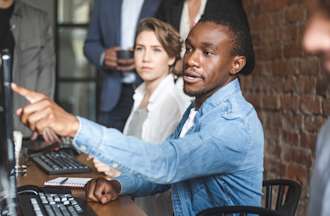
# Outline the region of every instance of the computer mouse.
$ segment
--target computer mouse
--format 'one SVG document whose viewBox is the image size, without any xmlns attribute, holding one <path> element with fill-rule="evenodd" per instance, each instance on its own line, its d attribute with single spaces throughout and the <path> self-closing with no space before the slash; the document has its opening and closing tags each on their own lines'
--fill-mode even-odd
<svg viewBox="0 0 330 216">
<path fill-rule="evenodd" d="M 20 195 L 25 194 L 29 194 L 38 195 L 39 191 L 40 193 L 41 191 L 40 187 L 33 185 L 23 185 L 25 186 L 21 186 L 17 188 L 17 194 Z"/>
</svg>

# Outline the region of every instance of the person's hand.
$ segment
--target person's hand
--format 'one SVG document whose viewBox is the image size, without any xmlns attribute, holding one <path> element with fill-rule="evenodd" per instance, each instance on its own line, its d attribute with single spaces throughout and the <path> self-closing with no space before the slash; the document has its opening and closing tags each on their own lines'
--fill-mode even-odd
<svg viewBox="0 0 330 216">
<path fill-rule="evenodd" d="M 113 48 L 109 48 L 105 50 L 104 61 L 104 66 L 109 69 L 116 70 L 117 70 L 118 65 L 117 60 L 117 56 L 116 51 L 120 49 L 119 47 L 111 47 Z"/>
<path fill-rule="evenodd" d="M 23 124 L 24 124 L 32 130 L 37 132 L 41 135 L 43 134 L 45 129 L 48 128 L 60 136 L 69 137 L 73 137 L 79 129 L 79 122 L 77 118 L 73 115 L 65 111 L 59 106 L 49 98 L 45 95 L 22 87 L 12 84 L 12 90 L 25 98 L 31 103 L 23 108 L 19 108 L 16 112 Z"/>
<path fill-rule="evenodd" d="M 57 135 L 53 130 L 49 128 L 45 128 L 42 132 L 41 136 L 42 136 L 45 143 L 50 145 L 56 143 L 60 143 L 61 141 L 60 137 L 58 136 Z M 38 140 L 37 139 L 39 135 L 37 132 L 33 132 L 30 138 L 31 140 L 32 141 Z"/>
<path fill-rule="evenodd" d="M 117 62 L 117 70 L 124 72 L 133 70 L 134 68 L 135 70 L 135 65 L 133 57 L 132 59 L 118 59 Z"/>
<path fill-rule="evenodd" d="M 101 162 L 98 160 L 94 158 L 93 160 L 94 166 L 98 172 L 102 172 L 106 175 L 110 177 L 117 177 L 121 174 L 120 171 L 117 170 L 106 164 Z"/>
<path fill-rule="evenodd" d="M 84 188 L 86 192 L 86 200 L 89 201 L 98 202 L 102 204 L 105 204 L 111 201 L 116 200 L 119 196 L 119 192 L 120 194 L 121 187 L 119 182 L 115 180 L 108 180 L 104 178 L 97 178 L 91 180 L 86 184 Z"/>
</svg>

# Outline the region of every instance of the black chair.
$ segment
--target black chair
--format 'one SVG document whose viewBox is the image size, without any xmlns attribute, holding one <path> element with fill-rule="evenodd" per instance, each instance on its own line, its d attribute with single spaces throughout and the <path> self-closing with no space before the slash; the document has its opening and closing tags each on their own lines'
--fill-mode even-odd
<svg viewBox="0 0 330 216">
<path fill-rule="evenodd" d="M 275 211 L 268 209 L 260 207 L 246 206 L 225 206 L 223 207 L 218 207 L 214 208 L 206 209 L 198 213 L 197 216 L 239 216 L 257 215 L 260 216 L 282 216 Z"/>
<path fill-rule="evenodd" d="M 301 185 L 293 180 L 281 179 L 276 179 L 272 180 L 263 180 L 264 203 L 264 207 L 240 206 L 229 206 L 206 209 L 197 214 L 200 216 L 218 216 L 237 215 L 244 216 L 250 214 L 254 215 L 267 216 L 294 216 L 297 208 L 301 192 Z"/>
<path fill-rule="evenodd" d="M 294 216 L 296 211 L 301 193 L 301 185 L 293 180 L 283 179 L 276 179 L 272 180 L 263 180 L 263 188 L 265 196 L 264 201 L 264 206 L 265 208 L 274 210 L 281 215 L 286 216 Z"/>
</svg>

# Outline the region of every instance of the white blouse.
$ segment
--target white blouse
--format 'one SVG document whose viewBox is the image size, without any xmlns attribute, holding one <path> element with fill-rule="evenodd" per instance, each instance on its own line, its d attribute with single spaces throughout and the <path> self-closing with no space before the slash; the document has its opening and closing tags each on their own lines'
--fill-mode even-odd
<svg viewBox="0 0 330 216">
<path fill-rule="evenodd" d="M 148 114 L 147 117 L 142 125 L 142 132 L 141 139 L 145 141 L 153 144 L 157 144 L 163 141 L 174 131 L 180 120 L 189 103 L 182 98 L 179 92 L 174 83 L 174 78 L 172 74 L 170 74 L 162 80 L 153 93 L 150 98 L 147 106 L 147 110 Z M 145 93 L 145 85 L 143 82 L 135 91 L 133 98 L 134 102 L 133 108 L 129 117 L 125 125 L 124 134 L 126 134 L 129 126 L 132 119 L 132 115 L 141 103 Z"/>
</svg>

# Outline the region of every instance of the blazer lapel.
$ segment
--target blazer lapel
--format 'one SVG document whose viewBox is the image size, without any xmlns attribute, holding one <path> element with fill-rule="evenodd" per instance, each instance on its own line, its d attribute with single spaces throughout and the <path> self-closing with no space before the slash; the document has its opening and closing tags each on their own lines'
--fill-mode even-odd
<svg viewBox="0 0 330 216">
<path fill-rule="evenodd" d="M 108 2 L 108 6 L 107 8 L 111 9 L 107 14 L 107 23 L 108 21 L 110 26 L 113 25 L 113 32 L 115 37 L 115 41 L 120 45 L 121 41 L 121 14 L 122 0 L 119 0 L 111 1 L 105 0 Z"/>
</svg>

